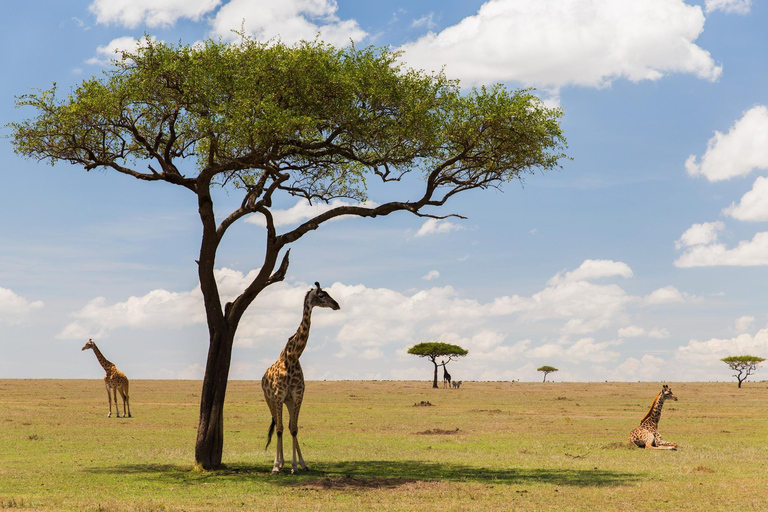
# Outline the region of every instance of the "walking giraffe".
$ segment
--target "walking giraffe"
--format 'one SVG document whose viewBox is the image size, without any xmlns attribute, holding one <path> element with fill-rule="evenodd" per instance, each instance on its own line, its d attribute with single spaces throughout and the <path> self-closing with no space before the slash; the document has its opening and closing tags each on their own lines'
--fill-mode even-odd
<svg viewBox="0 0 768 512">
<path fill-rule="evenodd" d="M 108 396 L 109 408 L 108 417 L 111 417 L 112 409 L 112 401 L 114 400 L 116 414 L 119 419 L 120 416 L 117 398 L 118 391 L 122 397 L 124 413 L 122 417 L 126 417 L 126 407 L 127 409 L 127 417 L 131 417 L 129 401 L 129 383 L 128 379 L 124 373 L 117 369 L 115 365 L 104 357 L 93 341 L 90 338 L 81 350 L 92 349 L 99 362 L 106 372 L 104 379 Z"/>
<path fill-rule="evenodd" d="M 268 440 L 265 449 L 269 446 L 275 428 L 277 433 L 277 442 L 276 453 L 272 474 L 279 473 L 284 463 L 282 405 L 286 405 L 289 415 L 289 428 L 292 438 L 292 475 L 297 473 L 297 457 L 303 469 L 308 470 L 301 453 L 297 439 L 298 427 L 298 418 L 303 398 L 305 387 L 304 377 L 299 358 L 306 346 L 309 334 L 311 313 L 314 307 L 326 307 L 337 311 L 341 308 L 329 294 L 321 289 L 320 285 L 316 282 L 316 288 L 309 289 L 304 300 L 302 319 L 297 331 L 288 341 L 276 362 L 266 371 L 262 379 L 262 387 L 266 401 L 271 413 L 272 420 L 268 433 Z"/>
<path fill-rule="evenodd" d="M 670 399 L 677 401 L 678 399 L 672 392 L 668 385 L 663 385 L 662 391 L 657 394 L 648 412 L 641 422 L 639 426 L 630 432 L 629 441 L 639 447 L 647 449 L 658 449 L 677 450 L 677 444 L 663 441 L 658 429 L 662 408 L 665 400 Z"/>
</svg>

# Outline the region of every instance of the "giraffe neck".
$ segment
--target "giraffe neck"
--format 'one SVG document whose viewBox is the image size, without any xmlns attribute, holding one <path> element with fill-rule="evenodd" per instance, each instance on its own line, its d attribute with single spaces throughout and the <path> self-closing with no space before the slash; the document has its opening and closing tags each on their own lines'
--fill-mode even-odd
<svg viewBox="0 0 768 512">
<path fill-rule="evenodd" d="M 112 368 L 114 368 L 114 364 L 106 359 L 94 343 L 92 349 L 98 360 L 101 365 L 105 371 L 109 371 Z"/>
<path fill-rule="evenodd" d="M 308 298 L 305 300 L 301 322 L 296 332 L 288 341 L 283 352 L 286 362 L 297 362 L 304 350 L 307 343 L 311 321 L 311 308 Z"/>
<path fill-rule="evenodd" d="M 643 422 L 650 422 L 657 426 L 660 420 L 663 405 L 665 397 L 662 391 L 656 397 L 653 402 L 649 411 L 643 420 Z"/>
</svg>

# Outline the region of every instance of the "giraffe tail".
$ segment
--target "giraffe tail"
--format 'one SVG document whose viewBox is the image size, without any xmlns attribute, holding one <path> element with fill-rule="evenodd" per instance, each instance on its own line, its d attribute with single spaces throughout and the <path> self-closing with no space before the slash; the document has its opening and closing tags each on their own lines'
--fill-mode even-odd
<svg viewBox="0 0 768 512">
<path fill-rule="evenodd" d="M 270 426 L 268 432 L 268 438 L 266 446 L 265 445 L 265 450 L 266 450 L 271 442 L 271 441 L 274 431 L 276 423 L 274 419 L 275 418 L 273 418 Z"/>
</svg>

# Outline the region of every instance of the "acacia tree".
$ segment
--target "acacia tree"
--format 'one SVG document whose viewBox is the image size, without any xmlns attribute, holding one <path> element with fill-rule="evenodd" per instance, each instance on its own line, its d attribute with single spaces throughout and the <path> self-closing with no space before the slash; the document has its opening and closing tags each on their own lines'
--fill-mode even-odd
<svg viewBox="0 0 768 512">
<path fill-rule="evenodd" d="M 549 373 L 551 373 L 559 371 L 558 369 L 552 366 L 545 365 L 537 369 L 537 371 L 542 372 L 544 373 L 544 377 L 543 382 L 546 382 L 546 378 Z"/>
<path fill-rule="evenodd" d="M 757 370 L 758 365 L 765 360 L 764 358 L 748 355 L 741 356 L 731 356 L 720 359 L 724 362 L 733 370 L 737 372 L 734 376 L 738 381 L 738 387 L 742 388 L 742 382 L 746 380 L 753 372 Z"/>
<path fill-rule="evenodd" d="M 457 345 L 437 342 L 427 342 L 425 343 L 420 343 L 409 348 L 407 352 L 410 354 L 428 358 L 434 364 L 434 369 L 433 388 L 438 388 L 437 380 L 438 370 L 438 366 L 445 366 L 448 362 L 467 355 L 469 351 Z M 436 360 L 438 357 L 447 359 L 438 364 Z"/>
<path fill-rule="evenodd" d="M 422 217 L 448 218 L 438 209 L 455 195 L 468 190 L 496 188 L 529 172 L 558 168 L 565 143 L 559 123 L 562 111 L 545 107 L 529 90 L 509 91 L 500 86 L 464 91 L 441 73 L 431 74 L 404 68 L 396 54 L 385 48 L 335 48 L 316 41 L 295 45 L 263 44 L 244 37 L 240 43 L 228 44 L 210 40 L 191 46 L 145 40 L 134 52 L 127 52 L 100 78 L 88 78 L 61 100 L 55 87 L 16 97 L 17 106 L 36 109 L 36 116 L 11 125 L 15 150 L 24 156 L 53 164 L 62 160 L 89 170 L 106 169 L 144 181 L 173 183 L 195 195 L 202 227 L 198 269 L 209 334 L 209 347 L 203 384 L 195 456 L 197 465 L 208 470 L 220 467 L 223 443 L 223 412 L 234 337 L 243 313 L 264 288 L 284 279 L 289 263 L 288 246 L 324 223 L 344 215 L 372 218 L 403 211 Z M 262 216 L 266 225 L 264 254 L 259 272 L 235 300 L 222 304 L 214 272 L 217 250 L 231 225 L 251 214 Z M 278 234 L 271 208 L 275 200 L 284 194 L 316 203 L 344 197 L 349 201 L 324 211 L 293 228 Z M 233 211 L 215 212 L 212 191 L 217 186 L 243 199 Z M 408 180 L 410 197 L 395 201 L 385 185 Z M 385 200 L 367 202 L 367 184 L 374 179 Z"/>
</svg>

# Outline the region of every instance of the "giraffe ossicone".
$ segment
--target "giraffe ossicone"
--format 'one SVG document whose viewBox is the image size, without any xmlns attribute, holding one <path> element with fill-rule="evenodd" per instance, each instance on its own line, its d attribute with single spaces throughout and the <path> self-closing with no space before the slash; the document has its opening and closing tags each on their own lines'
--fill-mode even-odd
<svg viewBox="0 0 768 512">
<path fill-rule="evenodd" d="M 656 449 L 677 450 L 677 443 L 663 441 L 658 430 L 658 425 L 660 418 L 663 405 L 666 399 L 677 401 L 678 399 L 672 392 L 668 385 L 665 384 L 652 403 L 648 412 L 641 422 L 639 426 L 631 431 L 629 435 L 629 442 L 641 448 L 650 449 Z"/>
<path fill-rule="evenodd" d="M 119 392 L 122 398 L 123 404 L 123 417 L 131 417 L 129 401 L 129 383 L 128 379 L 124 373 L 117 369 L 115 365 L 104 357 L 92 339 L 89 339 L 87 343 L 82 347 L 81 351 L 92 349 L 99 362 L 105 371 L 105 375 L 104 380 L 107 392 L 109 405 L 109 412 L 107 417 L 111 417 L 113 399 L 115 405 L 116 417 L 120 417 L 117 399 L 117 393 Z"/>
<path fill-rule="evenodd" d="M 305 390 L 304 376 L 299 359 L 307 344 L 311 321 L 311 313 L 314 306 L 340 310 L 339 304 L 315 282 L 316 288 L 309 289 L 304 299 L 302 318 L 296 333 L 290 337 L 276 362 L 268 368 L 262 379 L 262 389 L 272 417 L 265 449 L 269 446 L 273 433 L 277 432 L 276 453 L 272 473 L 279 473 L 284 464 L 283 443 L 283 430 L 282 409 L 285 404 L 289 414 L 289 428 L 292 438 L 292 474 L 298 473 L 297 460 L 305 471 L 309 469 L 303 459 L 297 438 L 298 430 L 298 418 Z"/>
</svg>

